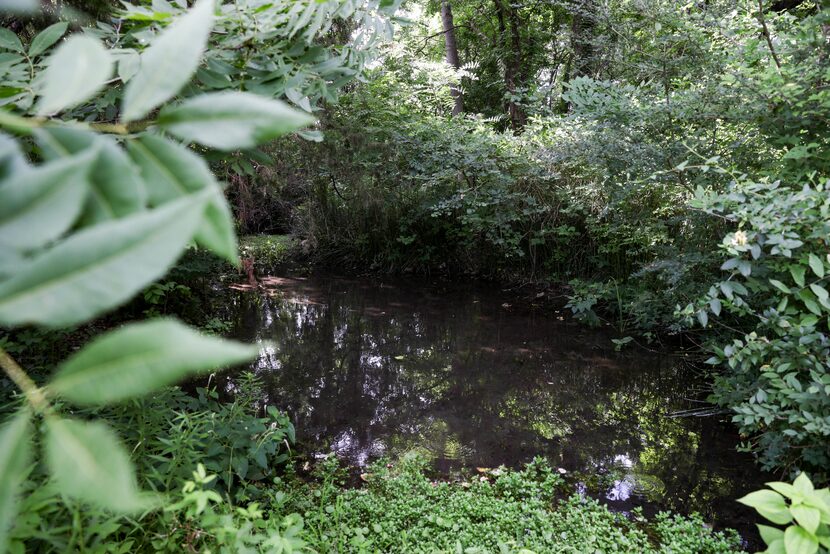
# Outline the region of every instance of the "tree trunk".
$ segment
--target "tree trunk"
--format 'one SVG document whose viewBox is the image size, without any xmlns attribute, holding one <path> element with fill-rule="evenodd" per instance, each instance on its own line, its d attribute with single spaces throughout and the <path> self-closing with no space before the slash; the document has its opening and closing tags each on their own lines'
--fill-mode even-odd
<svg viewBox="0 0 830 554">
<path fill-rule="evenodd" d="M 577 3 L 573 12 L 571 42 L 573 51 L 572 78 L 581 76 L 594 77 L 596 64 L 594 44 L 594 29 L 596 25 L 596 18 L 594 0 L 582 0 Z"/>
<path fill-rule="evenodd" d="M 523 84 L 524 74 L 522 61 L 521 40 L 518 17 L 513 7 L 509 9 L 504 5 L 503 0 L 494 0 L 499 28 L 500 42 L 502 49 L 505 54 L 504 65 L 504 77 L 506 88 L 511 97 L 516 95 L 517 89 Z M 526 122 L 526 115 L 521 107 L 512 97 L 507 103 L 507 109 L 511 127 L 515 131 L 520 130 Z M 506 20 L 510 22 L 510 41 L 508 44 Z"/>
<path fill-rule="evenodd" d="M 445 41 L 446 57 L 448 64 L 457 70 L 460 69 L 460 63 L 454 25 L 452 10 L 448 1 L 444 0 L 441 4 L 441 15 Z M 454 100 L 454 105 L 452 115 L 458 115 L 462 113 L 464 109 L 462 92 L 458 86 L 451 86 L 451 93 Z"/>
</svg>

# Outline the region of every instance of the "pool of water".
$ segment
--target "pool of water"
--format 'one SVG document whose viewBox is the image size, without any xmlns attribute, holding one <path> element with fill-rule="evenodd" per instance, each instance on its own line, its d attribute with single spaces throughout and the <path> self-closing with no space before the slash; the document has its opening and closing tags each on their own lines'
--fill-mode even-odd
<svg viewBox="0 0 830 554">
<path fill-rule="evenodd" d="M 733 501 L 770 479 L 758 472 L 749 456 L 734 451 L 738 438 L 724 415 L 690 416 L 704 408 L 705 380 L 683 355 L 631 347 L 616 353 L 608 331 L 588 329 L 556 311 L 513 302 L 511 294 L 485 288 L 325 278 L 270 278 L 263 279 L 266 291 L 234 293 L 230 307 L 237 338 L 264 343 L 261 355 L 251 368 L 265 381 L 265 401 L 290 413 L 305 451 L 318 455 L 333 452 L 350 464 L 361 467 L 380 457 L 418 450 L 433 460 L 436 472 L 448 474 L 464 468 L 517 466 L 540 455 L 565 472 L 574 488 L 624 512 L 641 505 L 648 513 L 666 507 L 682 513 L 697 511 L 717 527 L 735 527 L 752 541 L 752 513 Z"/>
</svg>

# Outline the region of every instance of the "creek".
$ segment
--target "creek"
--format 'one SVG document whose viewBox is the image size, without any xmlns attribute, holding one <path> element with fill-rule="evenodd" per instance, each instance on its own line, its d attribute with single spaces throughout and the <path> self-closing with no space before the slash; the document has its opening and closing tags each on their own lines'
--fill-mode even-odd
<svg viewBox="0 0 830 554">
<path fill-rule="evenodd" d="M 699 512 L 716 527 L 733 527 L 747 537 L 755 534 L 753 513 L 734 501 L 771 479 L 758 470 L 749 455 L 735 451 L 739 440 L 726 415 L 715 415 L 705 402 L 706 382 L 702 372 L 683 354 L 631 346 L 616 352 L 608 329 L 590 329 L 568 318 L 566 310 L 542 309 L 498 289 L 334 278 L 269 278 L 262 279 L 266 291 L 233 293 L 229 307 L 237 339 L 263 343 L 260 358 L 250 367 L 265 381 L 265 403 L 285 409 L 295 423 L 302 451 L 318 457 L 332 452 L 352 467 L 361 468 L 381 457 L 393 458 L 416 449 L 431 460 L 436 476 L 446 478 L 502 465 L 516 467 L 540 455 L 562 471 L 575 491 L 598 498 L 614 510 L 629 511 L 640 505 L 647 514 L 666 508 L 682 513 Z"/>
</svg>

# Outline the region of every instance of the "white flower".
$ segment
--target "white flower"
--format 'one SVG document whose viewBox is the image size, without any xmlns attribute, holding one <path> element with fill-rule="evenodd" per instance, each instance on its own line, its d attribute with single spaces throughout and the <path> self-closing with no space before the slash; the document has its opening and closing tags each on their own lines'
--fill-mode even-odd
<svg viewBox="0 0 830 554">
<path fill-rule="evenodd" d="M 747 236 L 745 232 L 741 230 L 735 232 L 731 241 L 733 245 L 738 246 L 745 246 L 747 243 Z"/>
</svg>

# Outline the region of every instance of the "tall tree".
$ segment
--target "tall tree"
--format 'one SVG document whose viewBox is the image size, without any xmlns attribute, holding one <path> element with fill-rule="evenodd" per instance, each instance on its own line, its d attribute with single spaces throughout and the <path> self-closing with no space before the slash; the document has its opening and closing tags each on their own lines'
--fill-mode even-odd
<svg viewBox="0 0 830 554">
<path fill-rule="evenodd" d="M 515 130 L 521 129 L 526 122 L 527 117 L 523 109 L 515 100 L 518 91 L 526 82 L 526 72 L 522 62 L 522 48 L 519 18 L 515 8 L 511 5 L 505 5 L 504 0 L 494 0 L 496 11 L 501 47 L 503 54 L 504 78 L 509 98 L 507 102 L 507 109 L 511 127 Z"/>
<path fill-rule="evenodd" d="M 584 76 L 591 77 L 595 76 L 596 64 L 596 54 L 594 44 L 594 34 L 596 23 L 596 7 L 593 0 L 578 0 L 574 6 L 572 14 L 571 39 L 573 58 L 570 78 Z"/>
<path fill-rule="evenodd" d="M 460 68 L 460 63 L 451 4 L 446 0 L 441 2 L 441 15 L 443 30 L 445 41 L 446 59 L 449 64 L 457 70 Z M 464 110 L 463 97 L 461 90 L 458 86 L 451 87 L 451 93 L 454 99 L 453 115 L 461 114 Z"/>
</svg>

